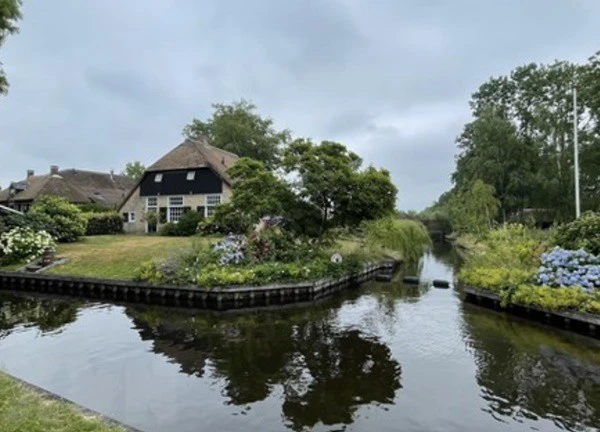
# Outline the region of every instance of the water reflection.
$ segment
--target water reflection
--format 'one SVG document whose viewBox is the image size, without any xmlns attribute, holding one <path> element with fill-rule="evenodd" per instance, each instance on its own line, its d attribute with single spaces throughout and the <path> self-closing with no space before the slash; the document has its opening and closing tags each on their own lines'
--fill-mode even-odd
<svg viewBox="0 0 600 432">
<path fill-rule="evenodd" d="M 313 310 L 290 314 L 269 313 L 268 318 L 262 313 L 232 317 L 197 317 L 183 311 L 161 310 L 154 308 L 128 308 L 127 313 L 144 339 L 153 339 L 153 351 L 167 356 L 182 367 L 180 371 L 200 377 L 208 374 L 225 380 L 224 393 L 229 403 L 242 406 L 266 399 L 277 384 L 283 388 L 282 413 L 291 427 L 298 430 L 315 425 L 320 422 L 326 425 L 351 424 L 357 407 L 367 404 L 391 404 L 400 385 L 401 366 L 392 356 L 388 346 L 356 329 L 337 328 L 331 324 L 335 321 L 335 311 L 323 306 Z"/>
<path fill-rule="evenodd" d="M 19 296 L 0 293 L 0 368 L 148 432 L 158 431 L 235 430 L 279 431 L 287 427 L 296 430 L 369 430 L 518 432 L 523 430 L 558 431 L 591 431 L 600 424 L 600 342 L 565 334 L 461 303 L 458 290 L 431 288 L 426 282 L 418 286 L 402 285 L 400 274 L 394 283 L 371 283 L 319 303 L 297 308 L 215 315 L 191 310 L 138 305 L 107 306 L 82 303 L 74 299 Z M 452 279 L 458 260 L 446 247 L 434 247 L 415 268 L 404 270 L 425 279 Z"/>
<path fill-rule="evenodd" d="M 558 427 L 573 431 L 583 430 L 582 425 L 592 427 L 600 425 L 600 342 L 565 333 L 550 332 L 545 328 L 528 323 L 520 322 L 482 310 L 470 305 L 464 305 L 464 338 L 474 357 L 477 367 L 477 381 L 482 390 L 482 397 L 487 403 L 487 411 L 497 419 L 511 418 L 515 420 L 545 418 L 551 419 Z"/>
<path fill-rule="evenodd" d="M 48 298 L 28 296 L 21 296 L 4 292 L 0 292 L 0 338 L 7 335 L 18 326 L 27 325 L 32 325 L 37 327 L 41 332 L 49 332 L 59 330 L 64 326 L 75 321 L 77 317 L 77 311 L 82 304 L 71 299 Z"/>
</svg>

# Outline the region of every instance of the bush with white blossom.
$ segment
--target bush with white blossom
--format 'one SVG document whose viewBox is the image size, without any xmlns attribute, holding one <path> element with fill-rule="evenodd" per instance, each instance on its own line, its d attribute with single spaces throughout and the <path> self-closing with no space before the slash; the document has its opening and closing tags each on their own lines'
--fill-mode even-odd
<svg viewBox="0 0 600 432">
<path fill-rule="evenodd" d="M 568 287 L 575 286 L 580 287 L 589 292 L 591 292 L 600 288 L 600 258 L 581 249 L 577 250 L 567 250 L 556 247 L 548 253 L 544 253 L 541 258 L 541 265 L 538 270 L 537 279 L 538 283 L 544 285 L 552 287 Z"/>
<path fill-rule="evenodd" d="M 41 256 L 47 249 L 55 250 L 55 242 L 51 235 L 44 231 L 35 231 L 27 227 L 17 227 L 0 235 L 0 261 L 5 264 L 31 261 Z"/>
</svg>

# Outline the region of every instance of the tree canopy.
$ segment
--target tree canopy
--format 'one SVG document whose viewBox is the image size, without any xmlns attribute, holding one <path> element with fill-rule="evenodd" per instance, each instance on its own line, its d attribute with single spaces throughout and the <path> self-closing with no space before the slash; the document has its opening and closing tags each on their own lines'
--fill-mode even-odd
<svg viewBox="0 0 600 432">
<path fill-rule="evenodd" d="M 468 232 L 480 235 L 486 232 L 492 228 L 492 223 L 498 215 L 498 210 L 501 203 L 496 199 L 494 188 L 480 180 L 476 180 L 471 184 L 456 192 L 451 198 L 449 204 L 449 211 L 455 231 L 460 232 Z"/>
<path fill-rule="evenodd" d="M 257 106 L 243 99 L 231 104 L 213 104 L 213 115 L 207 120 L 194 119 L 184 129 L 184 135 L 193 138 L 206 137 L 210 139 L 212 145 L 236 154 L 241 157 L 248 157 L 264 163 L 266 167 L 272 169 L 278 164 L 281 148 L 290 140 L 290 132 L 286 130 L 278 131 L 274 128 L 272 119 L 260 116 L 257 112 Z"/>
<path fill-rule="evenodd" d="M 139 181 L 143 177 L 146 167 L 139 161 L 133 161 L 126 164 L 125 168 L 121 174 L 124 175 L 134 180 Z"/>
<path fill-rule="evenodd" d="M 0 0 L 0 49 L 8 36 L 8 35 L 16 33 L 18 30 L 17 23 L 21 18 L 21 14 L 20 10 L 21 4 L 21 0 Z M 8 87 L 8 82 L 5 74 L 2 68 L 2 64 L 0 61 L 0 95 L 6 94 Z"/>
<path fill-rule="evenodd" d="M 582 64 L 560 61 L 547 65 L 534 63 L 517 67 L 507 76 L 495 77 L 482 84 L 472 97 L 470 103 L 474 120 L 466 125 L 457 140 L 459 153 L 453 178 L 456 189 L 464 189 L 478 179 L 493 187 L 498 198 L 503 219 L 526 207 L 555 210 L 559 218 L 568 219 L 574 217 L 573 120 L 573 85 L 578 89 L 578 106 L 577 110 L 581 177 L 582 210 L 599 208 L 600 199 L 600 52 Z"/>
<path fill-rule="evenodd" d="M 280 176 L 260 162 L 249 158 L 242 158 L 229 171 L 233 184 L 231 201 L 216 208 L 214 223 L 229 230 L 245 231 L 262 217 L 268 215 L 282 215 L 287 219 L 293 230 L 311 236 L 321 235 L 329 228 L 340 226 L 355 226 L 366 220 L 370 220 L 393 214 L 396 200 L 397 190 L 391 181 L 389 172 L 371 167 L 361 171 L 361 159 L 342 144 L 326 141 L 316 144 L 306 139 L 297 139 L 283 151 L 281 165 L 286 176 Z"/>
</svg>

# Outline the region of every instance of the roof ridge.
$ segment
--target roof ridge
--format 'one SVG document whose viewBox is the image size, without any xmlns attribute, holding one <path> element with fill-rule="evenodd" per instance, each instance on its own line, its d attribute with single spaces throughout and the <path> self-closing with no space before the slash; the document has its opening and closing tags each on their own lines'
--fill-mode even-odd
<svg viewBox="0 0 600 432">
<path fill-rule="evenodd" d="M 226 154 L 233 157 L 239 158 L 239 155 L 221 148 L 217 147 L 210 143 L 209 139 L 207 137 L 203 137 L 199 139 L 197 138 L 189 138 L 185 141 L 190 141 L 195 144 L 200 144 L 200 145 Z"/>
</svg>

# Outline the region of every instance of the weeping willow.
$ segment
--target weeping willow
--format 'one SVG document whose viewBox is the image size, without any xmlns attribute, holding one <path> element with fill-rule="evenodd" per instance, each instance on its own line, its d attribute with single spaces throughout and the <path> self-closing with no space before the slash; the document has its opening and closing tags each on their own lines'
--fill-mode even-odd
<svg viewBox="0 0 600 432">
<path fill-rule="evenodd" d="M 427 230 L 423 224 L 417 221 L 404 219 L 398 219 L 394 217 L 387 217 L 381 219 L 365 222 L 363 226 L 366 236 L 367 243 L 372 246 L 381 247 L 401 253 L 403 258 L 408 261 L 417 261 L 432 243 Z"/>
</svg>

